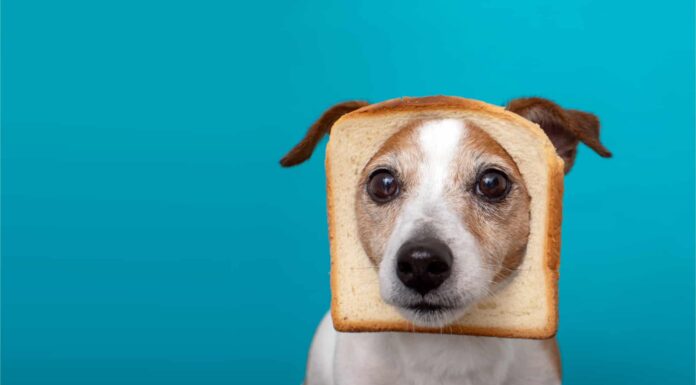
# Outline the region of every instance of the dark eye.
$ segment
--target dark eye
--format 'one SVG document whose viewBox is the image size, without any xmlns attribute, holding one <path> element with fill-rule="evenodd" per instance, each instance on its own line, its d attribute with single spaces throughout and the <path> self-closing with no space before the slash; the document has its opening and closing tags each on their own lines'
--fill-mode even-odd
<svg viewBox="0 0 696 385">
<path fill-rule="evenodd" d="M 488 169 L 481 173 L 478 178 L 476 184 L 476 193 L 491 201 L 500 201 L 507 195 L 510 189 L 511 183 L 506 175 L 501 171 L 493 169 Z"/>
<path fill-rule="evenodd" d="M 374 172 L 370 177 L 367 186 L 367 191 L 372 200 L 378 203 L 385 203 L 395 198 L 399 192 L 399 184 L 397 179 L 390 171 L 382 169 Z"/>
</svg>

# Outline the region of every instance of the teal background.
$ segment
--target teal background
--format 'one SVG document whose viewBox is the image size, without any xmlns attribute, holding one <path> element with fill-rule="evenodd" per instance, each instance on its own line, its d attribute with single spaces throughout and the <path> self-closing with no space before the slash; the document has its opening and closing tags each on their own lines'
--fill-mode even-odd
<svg viewBox="0 0 696 385">
<path fill-rule="evenodd" d="M 281 170 L 276 161 L 301 137 L 307 127 L 331 103 L 357 98 L 378 101 L 404 95 L 456 94 L 501 104 L 516 96 L 539 95 L 601 116 L 603 140 L 616 157 L 603 160 L 584 147 L 566 183 L 562 260 L 560 337 L 566 384 L 690 384 L 694 383 L 694 6 L 692 1 L 647 2 L 572 0 L 453 2 L 288 1 L 280 2 L 188 1 L 22 1 L 2 2 L 2 384 L 296 384 L 302 380 L 306 352 L 315 326 L 329 305 L 328 255 L 322 146 L 307 165 Z"/>
</svg>

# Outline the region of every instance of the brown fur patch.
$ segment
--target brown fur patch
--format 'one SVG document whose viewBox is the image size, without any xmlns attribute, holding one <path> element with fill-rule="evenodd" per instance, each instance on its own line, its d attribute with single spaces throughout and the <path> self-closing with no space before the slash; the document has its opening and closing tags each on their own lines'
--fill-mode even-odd
<svg viewBox="0 0 696 385">
<path fill-rule="evenodd" d="M 460 194 L 451 198 L 467 226 L 481 246 L 487 267 L 495 270 L 494 286 L 499 284 L 512 274 L 520 265 L 524 256 L 529 232 L 530 208 L 530 198 L 520 173 L 514 161 L 507 151 L 484 131 L 473 124 L 467 123 L 467 134 L 461 140 L 461 150 L 456 161 L 459 165 L 465 165 L 466 169 L 459 169 L 459 177 L 468 189 L 469 194 Z M 504 172 L 513 184 L 507 197 L 500 202 L 494 203 L 485 202 L 474 192 L 477 174 L 489 168 L 497 169 Z"/>
<path fill-rule="evenodd" d="M 530 199 L 519 170 L 510 155 L 493 139 L 481 129 L 470 123 L 466 123 L 466 132 L 460 140 L 458 152 L 454 160 L 455 167 L 452 171 L 452 182 L 446 190 L 444 197 L 460 214 L 463 221 L 481 246 L 487 268 L 493 270 L 495 285 L 505 280 L 519 267 L 526 251 L 530 216 L 529 208 Z M 417 130 L 424 122 L 419 120 L 410 122 L 386 141 L 363 169 L 356 195 L 356 210 L 360 240 L 370 260 L 376 265 L 380 263 L 389 237 L 404 203 L 409 198 L 409 193 L 419 182 L 419 166 L 425 159 L 418 142 Z M 513 185 L 509 194 L 503 201 L 496 203 L 485 202 L 473 191 L 478 173 L 487 168 L 495 168 L 506 173 Z M 371 174 L 382 166 L 394 172 L 400 184 L 400 195 L 393 201 L 383 204 L 374 203 L 366 192 L 366 185 Z"/>
<path fill-rule="evenodd" d="M 310 158 L 316 146 L 324 135 L 328 134 L 334 123 L 342 116 L 348 113 L 368 105 L 368 103 L 363 101 L 349 101 L 347 102 L 339 103 L 327 109 L 317 121 L 310 127 L 302 140 L 281 159 L 280 164 L 284 167 L 290 167 L 301 163 Z"/>
<path fill-rule="evenodd" d="M 404 201 L 404 197 L 408 195 L 410 187 L 417 183 L 417 167 L 423 155 L 417 144 L 417 140 L 414 138 L 416 130 L 423 122 L 417 120 L 409 123 L 386 141 L 378 151 L 368 162 L 362 172 L 356 198 L 356 211 L 360 238 L 362 245 L 371 261 L 377 266 L 382 258 L 386 242 L 398 216 Z M 378 204 L 372 201 L 366 192 L 366 186 L 372 173 L 383 166 L 395 172 L 400 185 L 399 199 L 383 204 Z"/>
<path fill-rule="evenodd" d="M 593 114 L 581 111 L 565 109 L 550 100 L 535 97 L 515 99 L 509 102 L 506 108 L 511 111 L 539 125 L 545 132 L 556 148 L 557 152 L 563 159 L 565 163 L 564 172 L 569 172 L 575 162 L 577 146 L 580 140 L 600 155 L 604 157 L 611 157 L 611 152 L 599 141 L 600 124 L 599 119 Z"/>
</svg>

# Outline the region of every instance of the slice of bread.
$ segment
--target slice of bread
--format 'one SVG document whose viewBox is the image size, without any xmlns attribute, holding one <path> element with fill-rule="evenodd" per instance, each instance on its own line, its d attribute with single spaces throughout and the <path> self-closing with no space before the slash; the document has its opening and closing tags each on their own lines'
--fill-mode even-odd
<svg viewBox="0 0 696 385">
<path fill-rule="evenodd" d="M 503 108 L 478 101 L 456 97 L 435 96 L 433 97 L 395 99 L 361 108 L 345 115 L 333 125 L 327 149 L 326 163 L 331 260 L 332 318 L 336 330 L 348 332 L 391 331 L 410 331 L 524 338 L 550 338 L 557 332 L 557 290 L 563 181 L 563 161 L 558 157 L 552 144 L 539 126 Z M 436 119 L 459 118 L 473 123 L 484 130 L 508 152 L 517 164 L 531 197 L 530 230 L 526 254 L 518 273 L 510 283 L 493 296 L 473 305 L 468 313 L 451 326 L 436 328 L 415 327 L 381 300 L 377 272 L 364 251 L 359 240 L 355 211 L 355 196 L 361 170 L 382 143 L 410 121 L 417 119 Z"/>
</svg>

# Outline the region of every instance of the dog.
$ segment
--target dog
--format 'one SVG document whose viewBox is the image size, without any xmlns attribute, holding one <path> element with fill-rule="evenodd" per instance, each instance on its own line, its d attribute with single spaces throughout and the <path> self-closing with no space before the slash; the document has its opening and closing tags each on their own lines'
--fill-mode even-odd
<svg viewBox="0 0 696 385">
<path fill-rule="evenodd" d="M 514 161 L 504 149 L 483 130 L 468 122 L 456 119 L 433 119 L 408 123 L 386 141 L 363 169 L 356 204 L 360 242 L 378 271 L 381 298 L 415 325 L 437 327 L 449 325 L 463 315 L 470 305 L 505 286 L 524 257 L 529 231 L 530 195 Z M 320 323 L 311 345 L 305 380 L 306 385 L 450 384 L 561 384 L 560 355 L 556 339 L 538 340 L 391 332 L 363 333 L 341 333 L 334 330 L 328 313 Z M 513 99 L 505 108 L 539 125 L 547 135 L 564 161 L 566 175 L 574 165 L 578 144 L 583 142 L 604 158 L 612 155 L 599 141 L 599 119 L 591 113 L 563 108 L 550 100 L 534 97 Z M 366 106 L 367 102 L 345 102 L 331 107 L 310 128 L 303 140 L 280 161 L 283 166 L 296 165 L 308 159 L 319 141 L 342 115 Z M 399 194 L 403 185 L 409 186 L 409 194 Z"/>
</svg>

